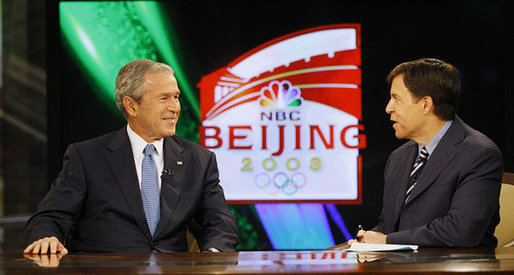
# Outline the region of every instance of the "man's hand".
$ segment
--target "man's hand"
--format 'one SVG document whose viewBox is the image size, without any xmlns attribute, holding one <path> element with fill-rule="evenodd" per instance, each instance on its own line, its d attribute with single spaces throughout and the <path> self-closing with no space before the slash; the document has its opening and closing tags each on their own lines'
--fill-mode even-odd
<svg viewBox="0 0 514 275">
<path fill-rule="evenodd" d="M 373 231 L 368 231 L 360 230 L 357 235 L 359 242 L 364 243 L 386 244 L 386 241 L 387 235 L 384 234 L 379 232 Z"/>
<path fill-rule="evenodd" d="M 387 235 L 383 234 L 384 233 L 377 232 L 373 230 L 368 231 L 360 230 L 359 231 L 356 236 L 356 239 L 352 239 L 348 241 L 348 246 L 351 246 L 354 242 L 361 243 L 371 243 L 382 244 L 386 244 L 386 241 Z"/>
<path fill-rule="evenodd" d="M 347 248 L 351 247 L 353 244 L 353 243 L 360 242 L 356 239 L 350 239 L 350 241 L 349 239 L 347 243 L 348 247 Z"/>
<path fill-rule="evenodd" d="M 24 254 L 44 254 L 42 255 L 49 254 L 60 254 L 63 256 L 68 254 L 68 250 L 64 246 L 56 237 L 46 237 L 35 241 L 31 244 L 24 250 Z"/>
</svg>

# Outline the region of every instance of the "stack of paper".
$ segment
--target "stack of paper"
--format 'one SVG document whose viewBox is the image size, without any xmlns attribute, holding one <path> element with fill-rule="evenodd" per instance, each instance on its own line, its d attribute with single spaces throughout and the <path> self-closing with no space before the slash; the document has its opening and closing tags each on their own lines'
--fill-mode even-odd
<svg viewBox="0 0 514 275">
<path fill-rule="evenodd" d="M 384 244 L 362 243 L 358 243 L 356 242 L 352 244 L 352 246 L 347 250 L 349 251 L 360 252 L 369 252 L 390 251 L 407 251 L 411 250 L 414 251 L 418 249 L 418 245 L 410 245 L 388 244 Z"/>
</svg>

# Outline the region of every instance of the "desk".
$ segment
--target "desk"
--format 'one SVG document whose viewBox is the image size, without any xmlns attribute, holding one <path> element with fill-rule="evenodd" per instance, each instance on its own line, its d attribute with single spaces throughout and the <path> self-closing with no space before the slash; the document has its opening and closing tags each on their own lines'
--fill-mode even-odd
<svg viewBox="0 0 514 275">
<path fill-rule="evenodd" d="M 66 255 L 61 259 L 57 268 L 44 268 L 39 266 L 19 252 L 8 252 L 0 254 L 0 274 L 140 274 L 144 273 L 153 274 L 225 274 L 300 273 L 304 274 L 325 273 L 358 273 L 391 274 L 428 273 L 447 274 L 457 272 L 475 273 L 482 272 L 493 272 L 514 274 L 514 247 L 509 248 L 485 249 L 421 249 L 417 252 L 398 252 L 357 254 L 352 252 L 340 251 L 280 251 L 256 252 L 200 253 L 185 253 L 137 254 L 133 253 L 105 254 L 84 254 Z M 50 259 L 44 258 L 47 264 Z"/>
</svg>

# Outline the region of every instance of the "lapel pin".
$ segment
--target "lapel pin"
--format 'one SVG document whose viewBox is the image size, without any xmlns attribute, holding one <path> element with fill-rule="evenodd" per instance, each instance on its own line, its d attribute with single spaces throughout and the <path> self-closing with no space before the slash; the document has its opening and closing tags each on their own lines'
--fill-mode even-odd
<svg viewBox="0 0 514 275">
<path fill-rule="evenodd" d="M 183 163 L 180 159 L 178 162 L 177 160 L 177 165 L 180 166 L 184 165 L 183 164 Z"/>
</svg>

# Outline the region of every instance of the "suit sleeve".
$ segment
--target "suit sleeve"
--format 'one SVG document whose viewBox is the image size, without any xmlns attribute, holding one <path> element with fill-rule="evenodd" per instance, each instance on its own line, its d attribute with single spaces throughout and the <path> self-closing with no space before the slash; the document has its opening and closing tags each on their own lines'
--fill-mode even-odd
<svg viewBox="0 0 514 275">
<path fill-rule="evenodd" d="M 224 195 L 223 190 L 219 183 L 219 174 L 214 153 L 210 152 L 204 179 L 200 208 L 196 218 L 203 230 L 203 234 L 201 238 L 201 251 L 206 250 L 209 248 L 215 248 L 221 251 L 234 251 L 238 243 L 238 228 L 235 216 L 229 211 Z"/>
<path fill-rule="evenodd" d="M 38 205 L 36 212 L 27 222 L 24 233 L 24 238 L 27 245 L 40 238 L 55 236 L 64 244 L 66 238 L 72 227 L 74 220 L 80 213 L 86 194 L 86 189 L 84 176 L 82 168 L 82 164 L 79 153 L 74 145 L 70 145 L 65 154 L 63 162 L 63 168 L 58 177 L 52 185 L 50 190 Z"/>
<path fill-rule="evenodd" d="M 498 207 L 498 201 L 503 171 L 503 162 L 500 151 L 495 147 L 488 146 L 467 154 L 465 163 L 461 166 L 462 170 L 459 175 L 455 191 L 452 198 L 450 208 L 447 214 L 434 220 L 428 224 L 407 230 L 391 233 L 387 237 L 387 243 L 408 244 L 417 244 L 423 247 L 474 247 L 479 245 L 485 234 Z"/>
</svg>

